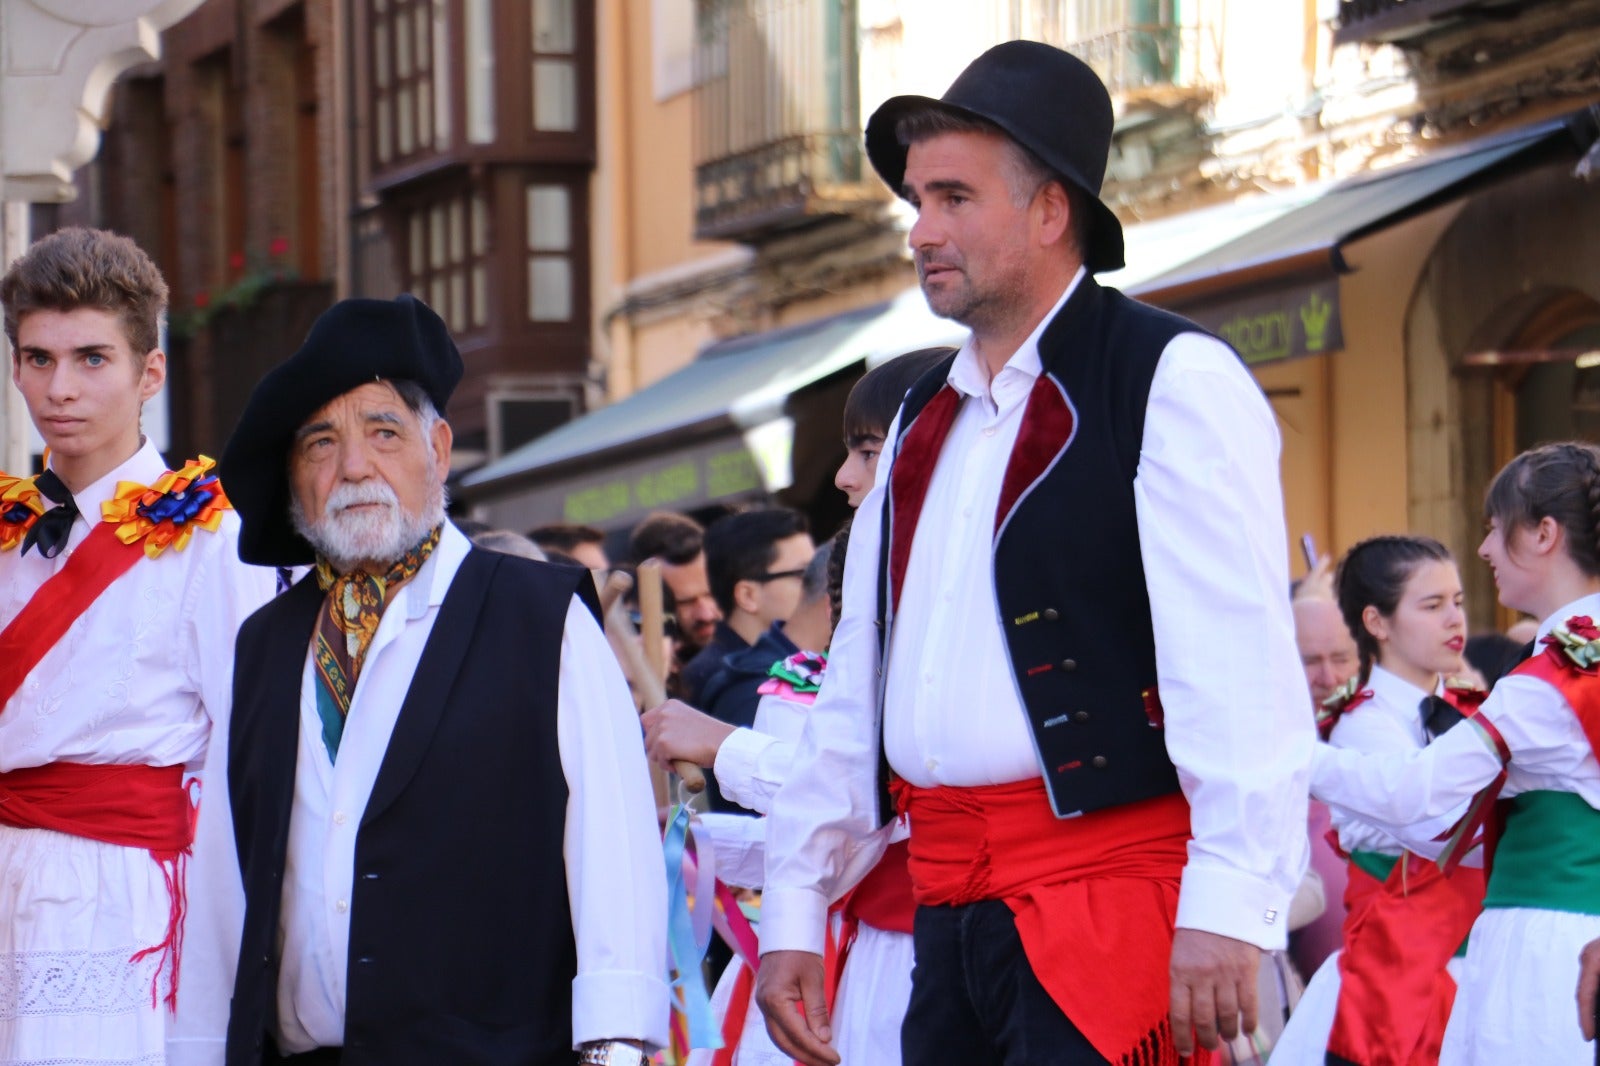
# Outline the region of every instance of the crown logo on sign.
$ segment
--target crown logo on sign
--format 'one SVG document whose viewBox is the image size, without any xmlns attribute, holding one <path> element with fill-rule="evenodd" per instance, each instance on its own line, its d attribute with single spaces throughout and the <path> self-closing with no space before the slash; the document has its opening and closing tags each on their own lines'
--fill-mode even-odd
<svg viewBox="0 0 1600 1066">
<path fill-rule="evenodd" d="M 1332 304 L 1319 293 L 1313 293 L 1307 302 L 1300 307 L 1299 314 L 1306 336 L 1306 348 L 1308 352 L 1318 352 L 1324 349 L 1327 339 L 1327 329 L 1332 313 Z"/>
</svg>

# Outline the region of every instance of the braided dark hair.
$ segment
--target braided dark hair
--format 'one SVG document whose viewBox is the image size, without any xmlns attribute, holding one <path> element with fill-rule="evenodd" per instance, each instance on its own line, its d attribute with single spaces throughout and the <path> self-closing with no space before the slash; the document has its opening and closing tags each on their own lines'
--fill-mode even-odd
<svg viewBox="0 0 1600 1066">
<path fill-rule="evenodd" d="M 1515 529 L 1536 527 L 1544 517 L 1551 517 L 1565 530 L 1568 555 L 1588 577 L 1600 577 L 1600 447 L 1584 441 L 1569 441 L 1542 445 L 1519 454 L 1496 475 L 1485 495 L 1484 518 L 1496 520 L 1507 540 Z"/>
<path fill-rule="evenodd" d="M 1339 564 L 1335 579 L 1336 596 L 1343 619 L 1357 645 L 1360 662 L 1357 687 L 1365 686 L 1379 651 L 1378 641 L 1364 623 L 1363 614 L 1366 606 L 1373 606 L 1385 617 L 1392 615 L 1398 606 L 1406 585 L 1419 565 L 1428 561 L 1454 562 L 1446 546 L 1432 538 L 1406 535 L 1383 535 L 1362 540 L 1348 551 Z"/>
</svg>

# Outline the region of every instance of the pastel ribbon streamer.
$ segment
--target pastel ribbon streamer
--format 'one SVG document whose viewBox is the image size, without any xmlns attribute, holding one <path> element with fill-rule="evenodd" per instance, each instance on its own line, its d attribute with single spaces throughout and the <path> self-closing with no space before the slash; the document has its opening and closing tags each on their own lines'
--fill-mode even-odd
<svg viewBox="0 0 1600 1066">
<path fill-rule="evenodd" d="M 757 937 L 742 908 L 726 884 L 716 881 L 716 896 L 722 907 L 716 908 L 712 920 L 716 931 L 735 953 L 755 972 L 759 971 L 760 957 Z"/>
<path fill-rule="evenodd" d="M 668 943 L 673 972 L 672 985 L 686 1028 L 689 1047 L 716 1049 L 722 1046 L 721 1034 L 714 1022 L 701 967 L 710 940 L 715 882 L 710 850 L 696 849 L 692 834 L 689 809 L 681 803 L 673 811 L 663 841 L 668 878 Z M 695 861 L 703 853 L 705 861 Z"/>
</svg>

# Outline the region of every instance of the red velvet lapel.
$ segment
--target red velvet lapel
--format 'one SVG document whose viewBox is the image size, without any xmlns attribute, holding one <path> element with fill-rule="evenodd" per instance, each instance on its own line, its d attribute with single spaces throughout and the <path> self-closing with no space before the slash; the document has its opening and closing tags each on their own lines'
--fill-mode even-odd
<svg viewBox="0 0 1600 1066">
<path fill-rule="evenodd" d="M 1029 396 L 1019 432 L 1008 461 L 995 517 L 995 531 L 997 538 L 1015 508 L 1032 485 L 1047 472 L 1060 455 L 1070 444 L 1075 431 L 1075 415 L 1060 385 L 1046 373 L 1041 372 Z"/>
<path fill-rule="evenodd" d="M 903 436 L 893 465 L 889 490 L 891 548 L 889 562 L 891 585 L 891 605 L 897 609 L 916 529 L 938 458 L 960 405 L 961 396 L 947 383 L 926 405 Z"/>
</svg>

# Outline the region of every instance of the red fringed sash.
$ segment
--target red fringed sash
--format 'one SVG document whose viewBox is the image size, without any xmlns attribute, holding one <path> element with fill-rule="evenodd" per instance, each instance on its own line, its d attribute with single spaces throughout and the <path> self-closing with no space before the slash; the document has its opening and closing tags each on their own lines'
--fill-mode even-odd
<svg viewBox="0 0 1600 1066">
<path fill-rule="evenodd" d="M 125 544 L 117 537 L 115 525 L 100 522 L 72 554 L 63 568 L 44 582 L 14 619 L 0 633 L 0 709 L 6 705 L 32 670 L 101 593 L 145 554 L 140 543 Z"/>
<path fill-rule="evenodd" d="M 136 963 L 154 954 L 161 959 L 152 983 L 152 1004 L 163 998 L 169 1010 L 175 1011 L 180 966 L 184 911 L 186 907 L 186 864 L 194 833 L 194 810 L 182 785 L 182 766 L 94 765 L 59 762 L 0 774 L 0 824 L 23 829 L 46 829 L 125 847 L 147 850 L 161 869 L 169 894 L 170 908 L 164 940 L 135 954 L 129 961 Z M 171 968 L 168 995 L 159 996 L 161 973 Z"/>
<path fill-rule="evenodd" d="M 1121 1066 L 1175 1066 L 1179 1060 L 1172 1044 L 1169 1021 L 1169 965 L 1180 883 L 1190 836 L 1189 807 L 1178 793 L 1061 820 L 1054 817 L 1041 779 L 1002 786 L 918 789 L 897 781 L 896 795 L 912 826 L 909 868 L 918 904 L 961 905 L 985 899 L 1002 899 L 1012 911 L 1028 962 L 1044 988 L 1102 1056 Z"/>
</svg>

